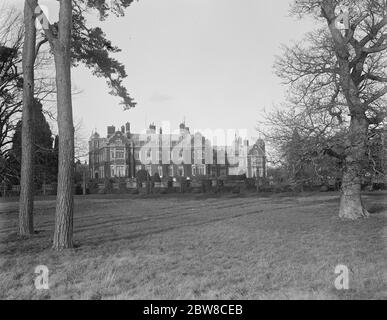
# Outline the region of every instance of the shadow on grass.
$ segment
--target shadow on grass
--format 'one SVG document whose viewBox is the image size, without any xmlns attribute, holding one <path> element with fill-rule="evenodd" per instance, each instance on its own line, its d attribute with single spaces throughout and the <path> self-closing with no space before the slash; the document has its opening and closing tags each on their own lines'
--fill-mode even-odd
<svg viewBox="0 0 387 320">
<path fill-rule="evenodd" d="M 378 214 L 383 212 L 387 212 L 387 205 L 379 204 L 373 204 L 375 205 L 371 205 L 368 209 L 368 212 L 371 214 Z"/>
</svg>

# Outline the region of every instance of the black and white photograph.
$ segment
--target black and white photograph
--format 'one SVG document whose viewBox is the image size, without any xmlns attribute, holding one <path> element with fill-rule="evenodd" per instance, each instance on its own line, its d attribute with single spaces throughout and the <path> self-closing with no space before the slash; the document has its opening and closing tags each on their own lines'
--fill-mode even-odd
<svg viewBox="0 0 387 320">
<path fill-rule="evenodd" d="M 125 300 L 136 319 L 199 317 L 241 319 L 260 307 L 258 301 L 311 300 L 387 301 L 387 0 L 0 0 L 0 300 Z"/>
</svg>

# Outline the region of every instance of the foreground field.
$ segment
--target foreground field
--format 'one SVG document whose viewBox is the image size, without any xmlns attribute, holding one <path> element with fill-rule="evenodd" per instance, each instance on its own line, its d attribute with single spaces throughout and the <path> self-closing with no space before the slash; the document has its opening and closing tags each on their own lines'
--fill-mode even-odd
<svg viewBox="0 0 387 320">
<path fill-rule="evenodd" d="M 58 253 L 51 251 L 55 200 L 51 199 L 36 201 L 35 223 L 38 233 L 32 240 L 19 239 L 15 233 L 17 225 L 17 202 L 0 202 L 0 299 L 387 299 L 387 194 L 377 193 L 365 196 L 367 206 L 373 214 L 369 220 L 357 222 L 344 222 L 337 219 L 338 199 L 337 194 L 320 194 L 291 197 L 224 196 L 211 198 L 199 196 L 149 198 L 102 196 L 76 198 L 75 231 L 76 250 Z M 335 268 L 339 264 L 345 264 L 351 269 L 349 291 L 337 291 L 334 286 Z M 49 269 L 49 291 L 39 291 L 34 288 L 34 270 L 37 265 L 46 265 Z"/>
</svg>

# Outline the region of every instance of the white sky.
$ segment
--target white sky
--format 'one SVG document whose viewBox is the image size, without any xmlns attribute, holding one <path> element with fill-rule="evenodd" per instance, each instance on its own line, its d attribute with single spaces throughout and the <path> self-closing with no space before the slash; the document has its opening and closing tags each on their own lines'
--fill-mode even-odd
<svg viewBox="0 0 387 320">
<path fill-rule="evenodd" d="M 93 18 L 93 23 L 101 26 L 113 43 L 123 50 L 115 56 L 125 64 L 128 75 L 125 84 L 132 96 L 138 103 L 137 107 L 128 111 L 123 111 L 118 98 L 108 95 L 109 89 L 104 80 L 93 77 L 88 69 L 81 67 L 73 70 L 73 85 L 82 90 L 81 94 L 74 97 L 74 114 L 77 119 L 82 119 L 85 131 L 89 135 L 94 128 L 102 135 L 106 135 L 106 126 L 114 124 L 117 128 L 129 120 L 133 132 L 139 132 L 144 129 L 146 123 L 154 122 L 158 126 L 164 121 L 170 121 L 173 130 L 185 117 L 187 126 L 198 129 L 248 129 L 248 136 L 257 136 L 255 129 L 264 109 L 268 109 L 284 100 L 285 89 L 280 83 L 280 79 L 273 74 L 273 66 L 275 55 L 280 54 L 280 44 L 299 39 L 313 28 L 313 24 L 288 16 L 290 0 L 271 1 L 263 0 L 140 0 L 129 7 L 125 17 L 119 18 L 112 16 L 106 21 L 102 23 Z M 40 0 L 40 4 L 49 5 L 51 18 L 55 17 L 56 0 Z M 23 0 L 7 1 L 22 7 Z"/>
</svg>

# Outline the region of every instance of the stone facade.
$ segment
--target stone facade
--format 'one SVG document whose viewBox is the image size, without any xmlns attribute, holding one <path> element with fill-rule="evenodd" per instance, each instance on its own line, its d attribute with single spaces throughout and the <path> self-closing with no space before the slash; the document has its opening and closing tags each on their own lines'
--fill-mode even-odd
<svg viewBox="0 0 387 320">
<path fill-rule="evenodd" d="M 98 133 L 94 133 L 89 140 L 89 167 L 91 179 L 100 179 L 120 177 L 131 178 L 136 177 L 137 171 L 146 170 L 152 176 L 158 173 L 161 178 L 170 177 L 215 177 L 244 174 L 248 177 L 255 177 L 255 171 L 265 175 L 265 164 L 264 145 L 263 141 L 240 152 L 227 152 L 226 148 L 212 147 L 209 141 L 199 133 L 191 134 L 185 124 L 180 125 L 179 134 L 163 134 L 161 129 L 157 132 L 156 127 L 152 123 L 145 134 L 135 134 L 130 132 L 130 124 L 126 123 L 118 132 L 114 126 L 107 127 L 107 137 L 101 137 Z M 256 168 L 257 164 L 261 168 Z"/>
<path fill-rule="evenodd" d="M 229 157 L 229 175 L 241 175 L 245 174 L 247 178 L 266 178 L 266 162 L 265 143 L 262 139 L 258 139 L 254 145 L 250 145 L 248 140 L 244 140 L 243 142 L 241 138 L 236 138 L 234 144 L 234 148 L 235 152 L 232 152 L 233 156 L 231 154 Z"/>
</svg>

